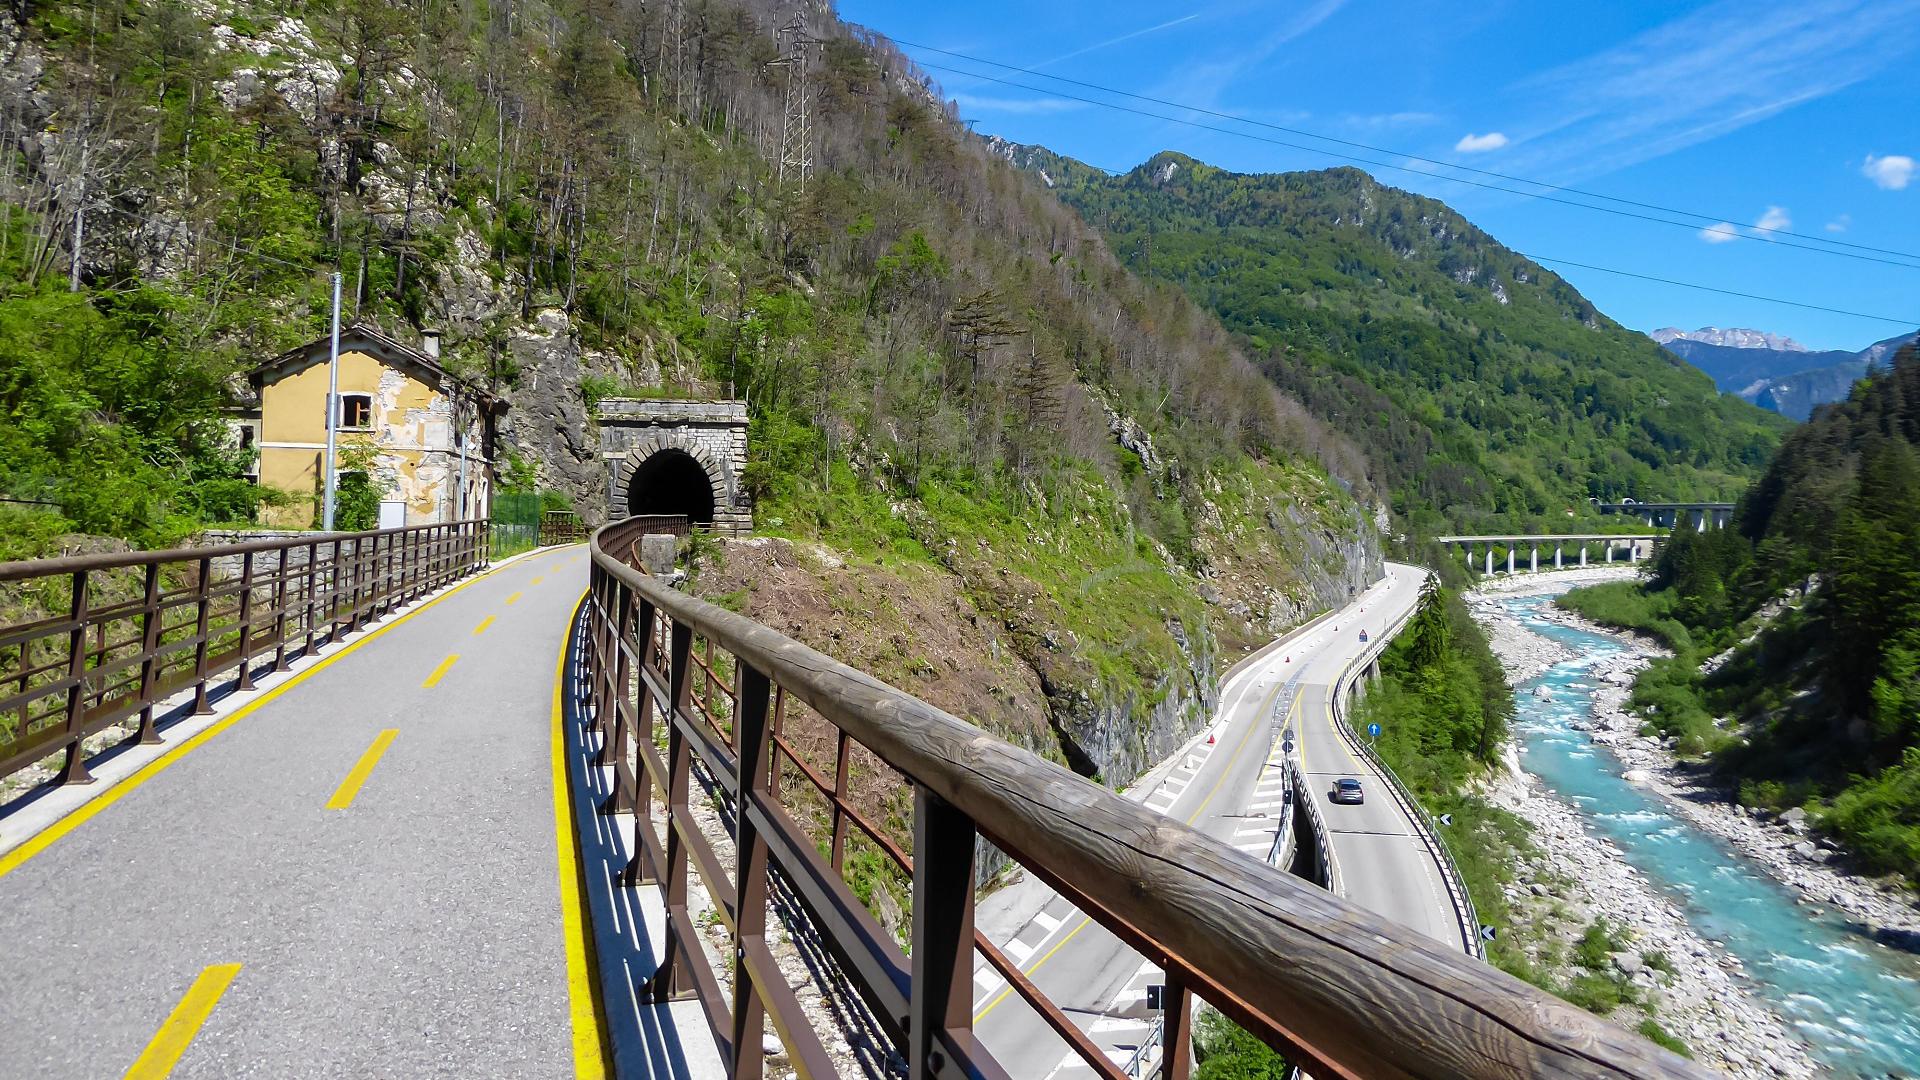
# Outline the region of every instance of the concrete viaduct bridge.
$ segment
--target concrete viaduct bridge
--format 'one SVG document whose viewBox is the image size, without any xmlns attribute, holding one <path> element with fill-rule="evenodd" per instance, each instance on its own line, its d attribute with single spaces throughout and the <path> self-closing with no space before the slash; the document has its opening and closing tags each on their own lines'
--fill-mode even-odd
<svg viewBox="0 0 1920 1080">
<path fill-rule="evenodd" d="M 1589 501 L 1600 512 L 1610 514 L 1618 513 L 1640 518 L 1650 527 L 1676 528 L 1682 520 L 1688 521 L 1694 529 L 1701 531 L 1726 527 L 1731 521 L 1736 504 L 1725 502 L 1638 502 L 1628 498 L 1614 504 L 1595 499 Z"/>
<path fill-rule="evenodd" d="M 1541 551 L 1551 552 L 1551 569 L 1561 569 L 1567 566 L 1587 566 L 1590 552 L 1598 551 L 1602 562 L 1610 564 L 1618 558 L 1633 563 L 1650 556 L 1664 536 L 1660 534 L 1519 534 L 1515 535 L 1461 535 L 1436 537 L 1438 544 L 1461 551 L 1469 569 L 1480 568 L 1479 561 L 1484 560 L 1483 572 L 1488 575 L 1496 573 L 1496 551 L 1502 552 L 1505 572 L 1511 574 L 1520 569 L 1519 552 L 1526 551 L 1524 568 L 1528 573 L 1541 571 Z"/>
<path fill-rule="evenodd" d="M 484 521 L 0 565 L 0 769 L 0 978 L 8 988 L 9 1022 L 0 1026 L 0 1074 L 23 1076 L 897 1077 L 1188 1076 L 1194 1001 L 1204 1000 L 1318 1077 L 1708 1077 L 1709 1072 L 1490 967 L 1475 956 L 1472 905 L 1445 882 L 1445 842 L 1339 717 L 1343 699 L 1417 600 L 1422 572 L 1410 566 L 1247 659 L 1223 686 L 1221 715 L 1133 797 L 1107 790 L 763 626 L 670 587 L 645 523 L 619 522 L 580 544 L 492 560 Z M 1303 814 L 1299 845 L 1320 853 L 1313 881 L 1271 866 L 1272 801 Z M 1028 881 L 975 902 L 982 839 L 1027 870 Z M 1321 803 L 1331 774 L 1369 776 L 1367 818 Z"/>
</svg>

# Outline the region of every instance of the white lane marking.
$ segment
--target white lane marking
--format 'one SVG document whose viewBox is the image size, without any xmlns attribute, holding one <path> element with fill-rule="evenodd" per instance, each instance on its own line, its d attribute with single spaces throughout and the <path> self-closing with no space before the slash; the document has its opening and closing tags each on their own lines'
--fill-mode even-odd
<svg viewBox="0 0 1920 1080">
<path fill-rule="evenodd" d="M 1022 942 L 1017 937 L 1008 941 L 1003 947 L 1003 951 L 1013 959 L 1016 965 L 1023 965 L 1028 958 L 1034 953 L 1036 946 L 1028 945 Z"/>
<path fill-rule="evenodd" d="M 1065 920 L 1053 916 L 1042 910 L 1035 915 L 1034 922 L 1038 923 L 1049 934 Z"/>
</svg>

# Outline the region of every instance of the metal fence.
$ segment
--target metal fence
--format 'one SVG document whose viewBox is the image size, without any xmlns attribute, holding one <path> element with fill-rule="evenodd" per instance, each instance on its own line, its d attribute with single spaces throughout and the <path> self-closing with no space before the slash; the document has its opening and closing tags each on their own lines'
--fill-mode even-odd
<svg viewBox="0 0 1920 1080">
<path fill-rule="evenodd" d="M 187 710 L 206 714 L 214 697 L 229 689 L 251 690 L 255 677 L 383 617 L 399 607 L 487 564 L 487 522 L 468 522 L 209 547 L 54 558 L 0 564 L 0 585 L 12 606 L 30 613 L 0 629 L 0 776 L 12 775 L 62 751 L 61 783 L 91 781 L 86 740 L 136 716 L 139 726 L 128 736 L 142 743 L 158 743 L 159 708 L 170 696 L 192 692 Z"/>
<path fill-rule="evenodd" d="M 532 549 L 539 545 L 544 503 L 543 497 L 536 493 L 494 492 L 490 506 L 489 553 L 491 558 L 498 559 Z"/>
<path fill-rule="evenodd" d="M 667 911 L 664 959 L 646 991 L 652 999 L 697 998 L 731 1076 L 762 1075 L 764 1024 L 771 1021 L 798 1076 L 834 1076 L 836 1067 L 773 956 L 768 929 L 770 883 L 792 898 L 913 1077 L 1008 1076 L 973 1033 L 972 958 L 977 951 L 1095 1074 L 1115 1080 L 1126 1074 L 972 922 L 977 841 L 984 837 L 1165 973 L 1166 1078 L 1187 1075 L 1195 994 L 1318 1077 L 1708 1077 L 1704 1070 L 1513 978 L 1142 807 L 748 619 L 668 588 L 630 563 L 636 528 L 622 522 L 595 534 L 589 599 L 582 609 L 586 690 L 601 765 L 614 773 L 607 813 L 633 812 L 632 858 L 623 883 L 660 889 Z M 905 890 L 904 947 L 848 886 L 856 846 L 867 874 L 878 861 Z M 704 888 L 729 939 L 717 962 L 730 968 L 730 994 L 703 943 L 689 889 Z M 720 815 L 703 828 L 699 804 L 710 799 Z"/>
</svg>

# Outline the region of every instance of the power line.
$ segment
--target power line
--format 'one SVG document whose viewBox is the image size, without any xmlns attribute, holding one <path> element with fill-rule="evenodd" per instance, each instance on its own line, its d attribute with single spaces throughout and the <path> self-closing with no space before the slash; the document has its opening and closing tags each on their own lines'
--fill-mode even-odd
<svg viewBox="0 0 1920 1080">
<path fill-rule="evenodd" d="M 1920 318 L 1904 318 L 1852 311 L 1828 306 L 1789 300 L 1644 274 L 1570 260 L 1535 256 L 1515 250 L 1515 253 L 1539 263 L 1551 263 L 1708 292 L 1834 314 L 1892 323 L 1903 326 L 1920 325 Z M 1079 101 L 1137 115 L 1301 150 L 1349 160 L 1355 160 L 1390 168 L 1401 167 L 1296 144 L 1154 113 L 1003 80 L 995 77 L 921 61 L 924 67 L 968 75 L 1000 84 L 1028 89 L 1035 92 Z M 1442 180 L 1541 198 L 1549 198 L 1459 178 L 1443 176 L 1422 171 L 1402 169 Z M 1568 203 L 1605 212 L 1656 221 L 1666 220 L 1578 203 Z M 1830 251 L 1826 253 L 1855 258 L 1865 258 L 1841 252 Z M 1912 264 L 1889 263 L 1893 265 L 1920 269 Z M 1872 259 L 1867 261 L 1882 262 L 1887 260 Z M 1567 200 L 1549 200 L 1559 202 Z"/>
<path fill-rule="evenodd" d="M 1468 166 L 1239 116 L 1233 114 L 1076 80 L 897 39 L 899 44 L 1119 96 L 1312 139 L 1503 180 L 1718 224 L 1728 220 L 1728 216 L 1703 214 Z M 1070 100 L 1339 159 L 1363 163 L 1435 179 L 1603 213 L 1693 230 L 1703 227 L 1695 222 L 1679 221 L 1500 185 L 1485 183 L 1317 147 L 1259 136 L 1254 133 L 1211 125 L 1018 82 L 985 73 L 918 60 L 921 66 L 1066 100 Z M 1812 236 L 1781 228 L 1745 225 L 1755 240 L 1796 249 L 1918 270 L 1920 261 L 1920 254 Z M 1897 257 L 1886 259 L 1853 252 L 1869 252 Z M 1796 243 L 1792 240 L 1808 240 L 1811 244 Z"/>
<path fill-rule="evenodd" d="M 1822 312 L 1891 323 L 1903 326 L 1920 326 L 1920 318 L 1902 318 L 1845 310 L 1832 307 L 1727 289 L 1552 257 L 1515 252 L 1537 263 L 1569 266 L 1653 282 Z"/>
</svg>

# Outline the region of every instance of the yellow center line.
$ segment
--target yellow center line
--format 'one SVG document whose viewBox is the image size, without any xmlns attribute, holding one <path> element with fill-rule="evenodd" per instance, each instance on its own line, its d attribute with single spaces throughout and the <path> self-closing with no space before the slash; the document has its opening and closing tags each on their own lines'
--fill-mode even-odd
<svg viewBox="0 0 1920 1080">
<path fill-rule="evenodd" d="M 1082 914 L 1078 924 L 1023 971 L 1030 977 L 1093 921 L 1090 916 Z M 1233 752 L 1234 758 L 1243 752 L 1254 731 L 1260 727 L 1259 717 L 1265 716 L 1283 685 L 1275 686 L 1262 703 L 1261 711 L 1249 725 Z M 1199 808 L 1185 822 L 1190 826 L 1203 814 L 1224 783 L 1231 767 L 1223 767 L 1218 778 Z M 1005 987 L 974 1015 L 976 1025 L 1013 991 L 1009 984 Z M 1301 694 L 1297 692 L 1288 713 L 1289 723 L 1301 699 Z"/>
<path fill-rule="evenodd" d="M 422 684 L 422 688 L 433 688 L 439 683 L 456 661 L 460 658 L 459 654 L 450 654 L 438 665 Z"/>
<path fill-rule="evenodd" d="M 325 805 L 327 809 L 343 810 L 349 808 L 360 789 L 388 747 L 399 733 L 397 729 L 385 729 L 378 734 L 369 748 L 361 757 Z"/>
<path fill-rule="evenodd" d="M 517 591 L 511 594 L 506 598 L 505 602 L 507 605 L 511 605 L 517 602 L 523 594 Z"/>
<path fill-rule="evenodd" d="M 164 1080 L 170 1073 L 241 968 L 241 963 L 207 966 L 195 980 L 138 1058 L 124 1075 L 128 1080 Z"/>
<path fill-rule="evenodd" d="M 531 586 L 536 586 L 542 583 L 544 579 L 544 574 L 530 579 L 529 584 Z"/>
<path fill-rule="evenodd" d="M 495 621 L 495 616 L 489 616 L 478 624 L 472 632 L 476 636 L 486 631 Z"/>
<path fill-rule="evenodd" d="M 1284 684 L 1275 686 L 1262 702 L 1260 711 L 1250 723 L 1228 761 L 1235 760 L 1244 750 L 1255 730 L 1262 727 L 1258 720 L 1266 715 Z M 1231 770 L 1230 764 L 1221 769 L 1213 785 L 1199 806 L 1184 824 L 1191 826 L 1202 815 L 1219 792 Z M 1296 693 L 1294 704 L 1298 702 L 1300 694 Z M 1289 718 L 1293 712 L 1290 706 Z"/>
</svg>

